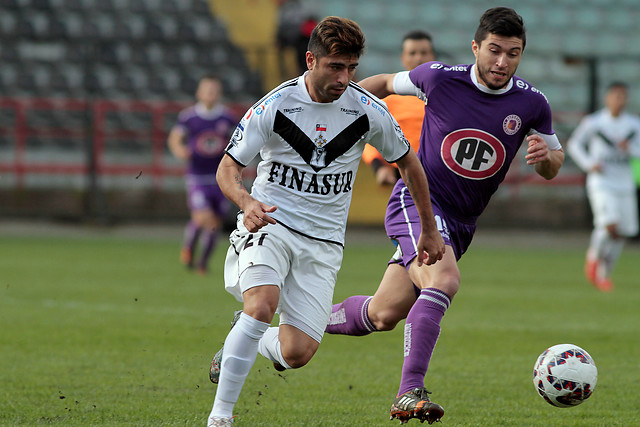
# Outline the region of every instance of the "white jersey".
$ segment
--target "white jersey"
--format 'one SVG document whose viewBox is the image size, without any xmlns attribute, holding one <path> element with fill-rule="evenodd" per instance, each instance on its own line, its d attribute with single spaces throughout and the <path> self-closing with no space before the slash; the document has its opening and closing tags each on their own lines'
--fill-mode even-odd
<svg viewBox="0 0 640 427">
<path fill-rule="evenodd" d="M 611 190 L 634 191 L 635 187 L 630 162 L 630 156 L 640 157 L 640 119 L 633 115 L 627 113 L 623 113 L 614 118 L 606 108 L 583 118 L 579 125 L 574 131 L 567 144 L 568 152 L 579 167 L 588 173 L 587 182 L 587 188 Z M 602 168 L 602 173 L 589 173 L 595 164 L 600 164 Z M 626 140 L 628 144 L 628 150 L 621 149 L 620 144 Z"/>
<path fill-rule="evenodd" d="M 270 215 L 281 224 L 306 236 L 344 245 L 344 236 L 354 181 L 365 143 L 372 144 L 388 162 L 396 162 L 410 151 L 410 145 L 383 102 L 352 82 L 339 99 L 330 103 L 319 103 L 312 101 L 305 84 L 305 75 L 281 84 L 249 109 L 238 125 L 226 152 L 239 164 L 245 166 L 259 153 L 262 157 L 251 192 L 254 198 L 270 206 L 277 205 L 277 210 Z"/>
</svg>

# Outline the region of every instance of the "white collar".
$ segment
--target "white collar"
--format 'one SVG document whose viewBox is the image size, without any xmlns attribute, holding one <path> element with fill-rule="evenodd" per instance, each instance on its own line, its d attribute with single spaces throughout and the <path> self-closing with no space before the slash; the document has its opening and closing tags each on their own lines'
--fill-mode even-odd
<svg viewBox="0 0 640 427">
<path fill-rule="evenodd" d="M 210 119 L 214 117 L 219 114 L 220 110 L 223 108 L 221 104 L 217 104 L 212 107 L 214 108 L 208 109 L 203 103 L 199 102 L 195 106 L 195 111 L 198 116 L 204 119 Z"/>
<path fill-rule="evenodd" d="M 512 88 L 513 84 L 513 76 L 509 81 L 506 87 L 500 89 L 494 90 L 489 88 L 482 84 L 478 81 L 475 69 L 476 69 L 476 64 L 473 64 L 470 71 L 472 81 L 477 88 L 483 92 L 489 94 L 495 95 L 499 95 L 503 94 L 507 92 Z"/>
</svg>

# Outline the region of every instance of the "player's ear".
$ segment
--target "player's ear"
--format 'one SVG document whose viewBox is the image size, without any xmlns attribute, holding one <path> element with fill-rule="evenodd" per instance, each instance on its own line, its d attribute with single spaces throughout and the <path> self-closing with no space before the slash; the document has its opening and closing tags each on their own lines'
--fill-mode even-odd
<svg viewBox="0 0 640 427">
<path fill-rule="evenodd" d="M 306 61 L 307 67 L 310 71 L 311 70 L 315 67 L 316 62 L 316 58 L 314 54 L 310 51 L 307 51 L 306 54 Z"/>
<path fill-rule="evenodd" d="M 478 51 L 480 47 L 480 45 L 474 40 L 473 39 L 471 44 L 472 46 L 472 51 L 477 58 Z"/>
</svg>

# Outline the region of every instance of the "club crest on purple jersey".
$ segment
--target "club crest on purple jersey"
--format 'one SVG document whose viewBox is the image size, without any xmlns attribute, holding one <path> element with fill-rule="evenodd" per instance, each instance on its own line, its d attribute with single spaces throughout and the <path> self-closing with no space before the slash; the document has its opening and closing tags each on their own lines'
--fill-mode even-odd
<svg viewBox="0 0 640 427">
<path fill-rule="evenodd" d="M 504 118 L 503 125 L 503 129 L 505 133 L 509 135 L 513 135 L 519 131 L 522 125 L 522 121 L 518 115 L 512 114 Z"/>
<path fill-rule="evenodd" d="M 441 156 L 444 162 L 449 169 L 458 175 L 470 179 L 479 180 L 488 178 L 497 173 L 504 164 L 506 156 L 506 151 L 504 146 L 501 141 L 490 134 L 478 129 L 460 129 L 450 133 L 445 137 L 441 146 Z"/>
</svg>

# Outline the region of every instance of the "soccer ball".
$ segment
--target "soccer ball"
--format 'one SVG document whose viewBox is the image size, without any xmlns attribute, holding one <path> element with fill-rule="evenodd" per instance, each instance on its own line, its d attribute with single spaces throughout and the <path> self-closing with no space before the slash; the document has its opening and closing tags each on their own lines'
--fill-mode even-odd
<svg viewBox="0 0 640 427">
<path fill-rule="evenodd" d="M 559 344 L 546 349 L 538 358 L 533 369 L 533 383 L 540 396 L 551 405 L 563 408 L 579 405 L 587 399 L 593 392 L 597 381 L 597 368 L 592 358 L 584 349 L 572 344 Z"/>
</svg>

